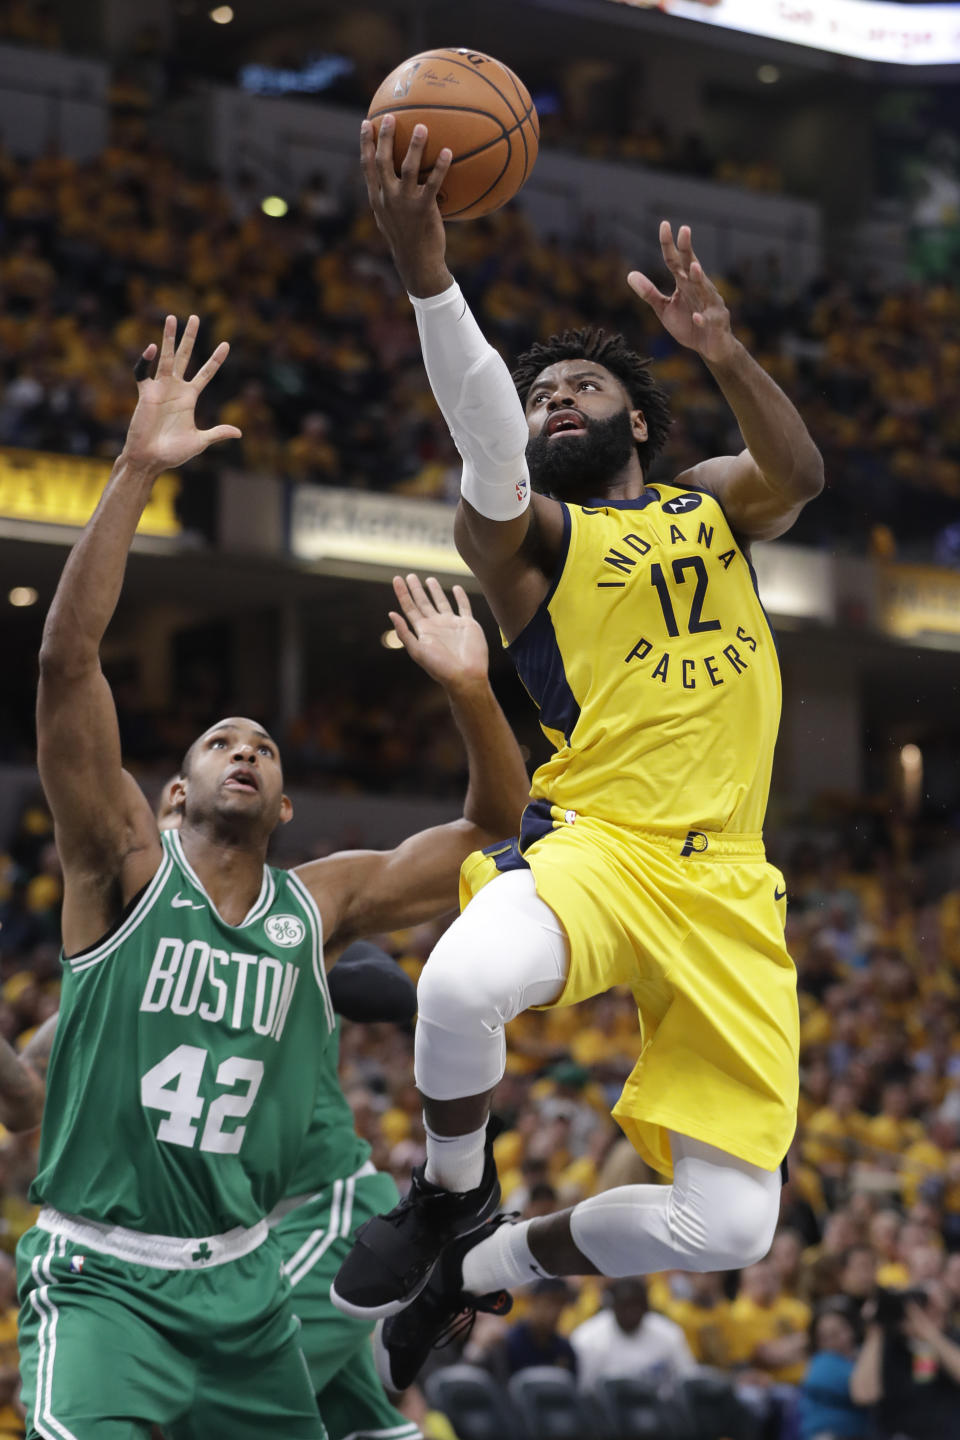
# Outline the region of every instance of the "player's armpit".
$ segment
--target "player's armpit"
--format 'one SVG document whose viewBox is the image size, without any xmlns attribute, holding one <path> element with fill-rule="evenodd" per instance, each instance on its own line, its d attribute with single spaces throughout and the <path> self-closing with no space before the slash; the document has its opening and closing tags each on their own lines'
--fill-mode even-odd
<svg viewBox="0 0 960 1440">
<path fill-rule="evenodd" d="M 734 533 L 746 540 L 772 540 L 784 534 L 792 527 L 805 505 L 819 493 L 822 483 L 815 485 L 803 475 L 778 481 L 770 479 L 757 464 L 748 449 L 738 455 L 708 459 L 683 472 L 671 483 L 681 487 L 704 490 L 715 497 L 720 504 Z"/>
<path fill-rule="evenodd" d="M 295 872 L 318 904 L 323 921 L 325 942 L 340 944 L 356 938 L 429 921 L 457 908 L 459 897 L 459 871 L 467 855 L 500 839 L 463 819 L 416 833 L 390 852 L 360 851 L 345 852 L 300 866 Z"/>
<path fill-rule="evenodd" d="M 462 500 L 456 514 L 454 536 L 458 551 L 478 579 L 495 618 L 508 642 L 515 638 L 534 615 L 548 592 L 563 552 L 565 531 L 563 507 L 555 500 L 536 493 L 524 514 L 509 522 L 491 521 L 474 510 L 466 501 Z"/>
</svg>

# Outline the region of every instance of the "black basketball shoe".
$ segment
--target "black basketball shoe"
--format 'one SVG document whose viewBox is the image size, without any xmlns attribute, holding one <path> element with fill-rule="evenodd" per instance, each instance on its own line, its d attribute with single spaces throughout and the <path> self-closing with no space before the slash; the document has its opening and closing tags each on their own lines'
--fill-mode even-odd
<svg viewBox="0 0 960 1440">
<path fill-rule="evenodd" d="M 470 1233 L 453 1241 L 444 1249 L 427 1282 L 416 1299 L 399 1313 L 378 1322 L 373 1339 L 375 1364 L 381 1381 L 387 1389 L 395 1393 L 403 1392 L 412 1384 L 433 1348 L 440 1348 L 469 1333 L 478 1312 L 506 1315 L 512 1307 L 512 1297 L 505 1289 L 477 1297 L 463 1290 L 462 1258 L 506 1221 L 515 1221 L 516 1216 L 498 1215 Z"/>
<path fill-rule="evenodd" d="M 394 1315 L 412 1302 L 424 1288 L 445 1245 L 477 1229 L 497 1210 L 501 1193 L 492 1151 L 493 1140 L 501 1127 L 493 1120 L 487 1127 L 484 1172 L 479 1186 L 464 1193 L 450 1192 L 425 1181 L 423 1165 L 413 1171 L 409 1192 L 390 1213 L 372 1218 L 357 1230 L 354 1246 L 340 1268 L 330 1289 L 330 1300 L 340 1311 L 359 1318 L 379 1319 Z"/>
</svg>

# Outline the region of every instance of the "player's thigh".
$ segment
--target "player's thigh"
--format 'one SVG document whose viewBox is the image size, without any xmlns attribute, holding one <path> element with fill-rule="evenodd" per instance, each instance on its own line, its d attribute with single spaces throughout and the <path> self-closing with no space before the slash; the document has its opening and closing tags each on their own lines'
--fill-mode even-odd
<svg viewBox="0 0 960 1440">
<path fill-rule="evenodd" d="M 207 1370 L 202 1376 L 189 1415 L 164 1429 L 170 1440 L 326 1440 L 326 1433 L 319 1414 L 313 1388 L 303 1354 L 294 1338 L 285 1343 L 270 1357 L 247 1363 L 239 1356 L 236 1363 Z"/>
<path fill-rule="evenodd" d="M 421 1432 L 415 1422 L 407 1420 L 390 1402 L 377 1376 L 370 1346 L 365 1344 L 358 1348 L 352 1358 L 317 1396 L 317 1402 L 330 1440 L 365 1440 L 369 1437 L 386 1440 L 420 1440 Z"/>
<path fill-rule="evenodd" d="M 318 1198 L 296 1209 L 273 1232 L 284 1255 L 284 1270 L 291 1285 L 293 1307 L 301 1323 L 300 1344 L 308 1364 L 315 1391 L 320 1392 L 360 1348 L 368 1346 L 373 1327 L 369 1322 L 344 1315 L 330 1303 L 330 1286 L 351 1248 L 356 1229 L 369 1219 L 390 1209 L 400 1197 L 395 1183 L 389 1175 L 374 1173 L 337 1180 Z"/>
<path fill-rule="evenodd" d="M 61 1440 L 66 1433 L 78 1440 L 149 1440 L 152 1422 L 163 1424 L 190 1403 L 194 1366 L 161 1334 L 126 1288 L 135 1277 L 114 1273 L 121 1263 L 102 1256 L 70 1254 L 76 1248 L 38 1231 L 24 1237 L 18 1258 L 21 1270 L 19 1340 L 23 1386 L 21 1397 L 27 1413 L 28 1435 Z M 71 1259 L 83 1268 L 70 1270 Z"/>
</svg>

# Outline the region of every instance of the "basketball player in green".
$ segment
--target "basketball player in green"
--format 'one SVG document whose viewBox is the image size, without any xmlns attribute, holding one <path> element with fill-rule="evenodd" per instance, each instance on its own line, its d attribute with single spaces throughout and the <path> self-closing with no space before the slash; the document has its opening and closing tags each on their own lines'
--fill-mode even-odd
<svg viewBox="0 0 960 1440">
<path fill-rule="evenodd" d="M 180 778 L 181 827 L 161 834 L 147 800 L 122 766 L 115 706 L 100 667 L 99 648 L 120 594 L 127 554 L 156 477 L 239 432 L 229 425 L 198 432 L 194 418 L 196 399 L 227 357 L 221 344 L 189 382 L 185 377 L 199 323 L 192 315 L 178 347 L 173 316 L 138 367 L 139 399 L 124 446 L 99 505 L 68 559 L 44 627 L 37 714 L 38 759 L 64 872 L 62 1000 L 49 1069 L 35 1196 L 42 1213 L 19 1247 L 23 1392 L 31 1440 L 145 1440 L 156 1423 L 174 1440 L 319 1440 L 323 1436 L 278 1249 L 264 1218 L 287 1193 L 311 1119 L 335 1025 L 322 957 L 325 940 L 334 952 L 356 936 L 422 920 L 453 905 L 461 859 L 510 829 L 526 780 L 521 757 L 484 675 L 455 663 L 459 617 L 416 585 L 401 589 L 397 629 L 439 635 L 458 677 L 447 688 L 471 761 L 471 782 L 461 820 L 416 835 L 389 853 L 353 851 L 282 872 L 264 864 L 271 833 L 291 816 L 276 743 L 257 722 L 233 716 L 210 728 L 189 747 Z"/>
<path fill-rule="evenodd" d="M 330 1284 L 353 1242 L 354 1231 L 363 1221 L 396 1205 L 399 1195 L 392 1176 L 378 1172 L 370 1161 L 370 1146 L 355 1133 L 352 1112 L 337 1078 L 338 1043 L 329 1046 L 311 1121 L 288 1192 L 267 1219 L 281 1252 L 300 1326 L 299 1339 L 329 1440 L 388 1435 L 391 1440 L 420 1440 L 420 1430 L 392 1406 L 376 1373 L 370 1341 L 373 1325 L 341 1314 L 329 1300 Z M 410 1021 L 416 1011 L 416 986 L 390 957 L 373 945 L 358 942 L 348 947 L 327 975 L 339 1041 L 340 1015 L 357 1022 Z M 15 1131 L 35 1129 L 41 1122 L 44 1086 L 57 1019 L 55 1015 L 40 1026 L 20 1055 L 0 1036 L 0 1121 Z M 173 782 L 165 788 L 157 814 L 161 830 L 179 825 L 181 816 L 166 799 Z"/>
</svg>

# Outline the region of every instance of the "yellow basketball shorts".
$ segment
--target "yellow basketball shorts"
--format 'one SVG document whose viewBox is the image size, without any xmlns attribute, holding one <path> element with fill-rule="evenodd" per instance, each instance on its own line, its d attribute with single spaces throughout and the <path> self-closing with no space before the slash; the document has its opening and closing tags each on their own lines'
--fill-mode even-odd
<svg viewBox="0 0 960 1440">
<path fill-rule="evenodd" d="M 766 862 L 761 837 L 692 831 L 677 835 L 628 829 L 537 802 L 526 808 L 521 838 L 469 855 L 461 870 L 461 906 L 500 872 L 528 865 L 540 895 L 565 927 L 571 956 L 567 982 L 555 1006 L 570 1006 L 619 985 L 629 987 L 637 1004 L 642 1037 L 641 1055 L 612 1113 L 641 1156 L 661 1173 L 672 1175 L 668 1130 L 691 1136 L 768 1170 L 778 1168 L 794 1136 L 798 1096 L 799 1024 L 795 968 L 784 943 L 785 887 L 781 872 Z"/>
</svg>

